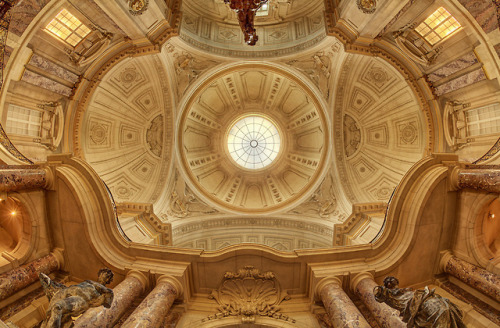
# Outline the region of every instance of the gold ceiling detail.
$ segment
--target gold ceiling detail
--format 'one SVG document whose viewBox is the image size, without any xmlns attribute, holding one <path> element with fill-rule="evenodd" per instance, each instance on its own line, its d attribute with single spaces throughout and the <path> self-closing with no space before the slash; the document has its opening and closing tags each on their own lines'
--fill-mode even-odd
<svg viewBox="0 0 500 328">
<path fill-rule="evenodd" d="M 328 126 L 320 101 L 315 96 L 303 83 L 277 68 L 252 64 L 239 66 L 228 71 L 218 73 L 198 88 L 184 106 L 177 133 L 177 145 L 181 160 L 181 166 L 194 190 L 198 190 L 202 199 L 216 204 L 225 210 L 242 213 L 268 213 L 287 206 L 293 201 L 307 197 L 317 186 L 319 177 L 324 175 L 325 160 L 330 148 Z M 256 170 L 248 170 L 235 163 L 230 157 L 227 146 L 227 132 L 238 119 L 248 115 L 264 116 L 274 123 L 280 134 L 280 151 L 278 157 L 270 166 Z M 202 158 L 217 158 L 200 166 Z"/>
<path fill-rule="evenodd" d="M 218 310 L 220 312 L 210 316 L 202 321 L 218 319 L 231 316 L 241 316 L 241 323 L 254 323 L 257 316 L 265 316 L 295 323 L 295 320 L 279 312 L 279 305 L 285 300 L 291 299 L 287 291 L 282 290 L 274 272 L 267 272 L 261 273 L 260 270 L 252 266 L 246 266 L 236 272 L 226 272 L 220 286 L 217 290 L 213 290 L 209 298 L 215 300 L 219 305 Z"/>
</svg>

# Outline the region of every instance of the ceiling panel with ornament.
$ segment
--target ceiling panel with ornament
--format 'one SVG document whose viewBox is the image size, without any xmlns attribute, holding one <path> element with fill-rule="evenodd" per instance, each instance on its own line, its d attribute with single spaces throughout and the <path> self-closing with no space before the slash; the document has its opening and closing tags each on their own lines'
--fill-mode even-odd
<svg viewBox="0 0 500 328">
<path fill-rule="evenodd" d="M 173 136 L 171 100 L 165 69 L 156 55 L 125 59 L 111 69 L 99 84 L 88 104 L 82 129 L 82 145 L 84 156 L 108 186 L 117 202 L 131 202 L 154 203 L 161 195 L 167 181 L 169 169 L 172 161 L 172 150 Z"/>
</svg>

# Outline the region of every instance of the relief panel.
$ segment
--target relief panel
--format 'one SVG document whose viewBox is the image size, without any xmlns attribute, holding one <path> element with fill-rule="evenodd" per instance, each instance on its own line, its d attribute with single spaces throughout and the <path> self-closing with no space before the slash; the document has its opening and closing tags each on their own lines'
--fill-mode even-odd
<svg viewBox="0 0 500 328">
<path fill-rule="evenodd" d="M 226 179 L 226 174 L 222 171 L 217 169 L 213 169 L 213 170 L 206 173 L 202 174 L 197 177 L 200 183 L 209 193 L 214 194 L 218 193 L 218 192 L 224 183 Z"/>
<path fill-rule="evenodd" d="M 184 133 L 184 138 L 183 136 L 184 144 L 185 149 L 188 153 L 202 151 L 206 151 L 211 148 L 212 144 L 210 135 L 206 133 L 191 126 L 188 126 Z"/>
<path fill-rule="evenodd" d="M 254 184 L 246 185 L 243 198 L 241 202 L 241 206 L 248 208 L 262 208 L 267 206 L 267 204 L 263 190 L 261 185 Z"/>
<path fill-rule="evenodd" d="M 319 153 L 323 146 L 323 140 L 324 134 L 320 127 L 315 127 L 315 128 L 301 133 L 297 135 L 295 142 L 298 149 L 299 150 L 310 152 Z"/>
</svg>

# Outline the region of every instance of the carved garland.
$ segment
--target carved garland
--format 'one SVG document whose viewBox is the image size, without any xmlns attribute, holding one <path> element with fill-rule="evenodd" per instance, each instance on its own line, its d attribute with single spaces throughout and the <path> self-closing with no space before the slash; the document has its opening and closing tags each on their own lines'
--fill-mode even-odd
<svg viewBox="0 0 500 328">
<path fill-rule="evenodd" d="M 261 273 L 260 270 L 252 266 L 246 266 L 236 273 L 230 272 L 226 272 L 220 286 L 217 290 L 213 290 L 209 298 L 216 300 L 219 305 L 217 313 L 209 316 L 201 321 L 207 321 L 232 316 L 240 316 L 242 323 L 254 323 L 256 316 L 270 317 L 295 323 L 295 320 L 290 318 L 286 315 L 279 313 L 279 306 L 282 301 L 291 299 L 287 291 L 283 291 L 273 272 L 269 272 Z"/>
</svg>

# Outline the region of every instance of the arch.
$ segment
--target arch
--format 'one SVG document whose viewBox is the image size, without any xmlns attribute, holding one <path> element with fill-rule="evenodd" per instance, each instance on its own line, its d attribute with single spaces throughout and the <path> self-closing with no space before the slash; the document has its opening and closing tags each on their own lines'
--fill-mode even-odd
<svg viewBox="0 0 500 328">
<path fill-rule="evenodd" d="M 480 266 L 492 272 L 500 273 L 500 262 L 494 260 L 499 257 L 500 250 L 495 254 L 488 246 L 485 239 L 485 233 L 486 223 L 488 219 L 488 214 L 491 209 L 491 205 L 498 203 L 500 208 L 500 199 L 497 194 L 487 193 L 476 193 L 474 199 L 469 200 L 470 207 L 468 207 L 468 211 L 464 213 L 463 222 L 465 222 L 467 251 Z"/>
<path fill-rule="evenodd" d="M 37 198 L 43 198 L 43 191 L 35 191 L 28 193 L 10 193 L 8 197 L 0 201 L 0 240 L 4 241 L 0 246 L 0 251 L 2 255 L 0 258 L 0 272 L 6 271 L 12 268 L 49 253 L 48 243 L 43 244 L 42 239 L 43 231 L 41 231 L 43 226 L 39 219 L 45 217 L 44 205 Z"/>
</svg>

